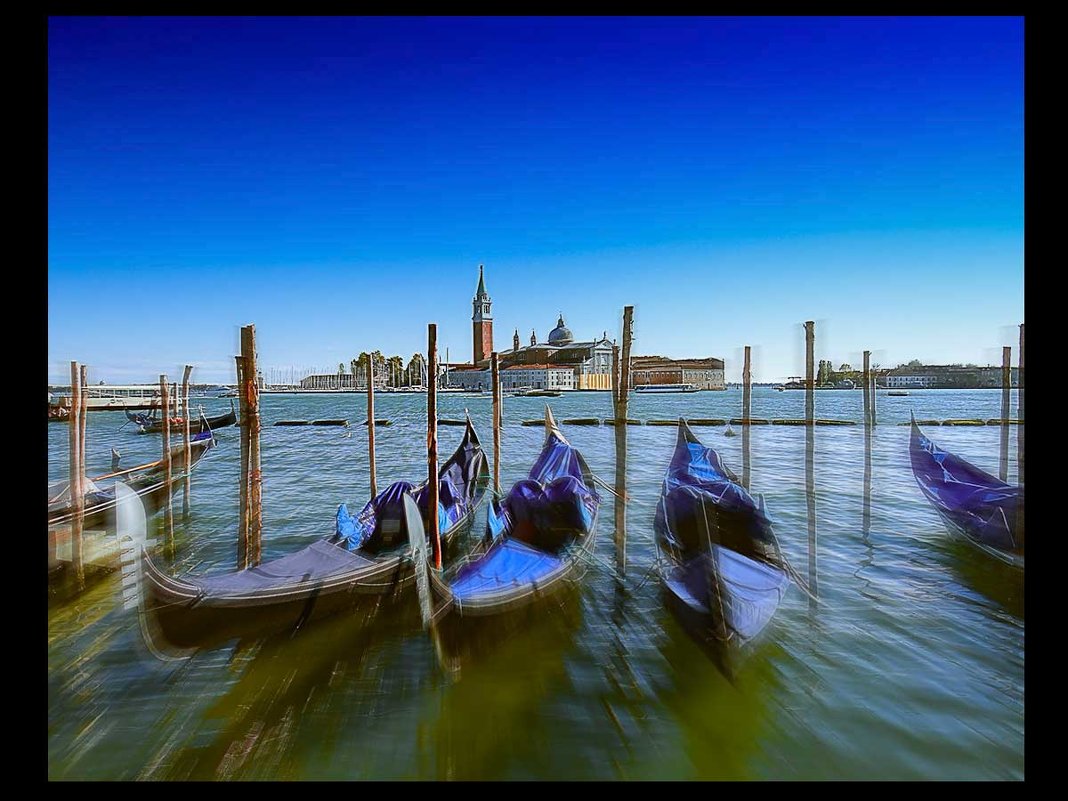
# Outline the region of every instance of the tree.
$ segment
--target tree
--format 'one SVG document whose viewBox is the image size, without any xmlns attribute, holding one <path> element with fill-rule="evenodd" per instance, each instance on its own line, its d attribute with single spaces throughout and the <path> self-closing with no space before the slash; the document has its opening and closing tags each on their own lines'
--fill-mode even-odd
<svg viewBox="0 0 1068 801">
<path fill-rule="evenodd" d="M 355 390 L 357 386 L 358 363 L 356 359 L 352 359 L 350 362 L 350 370 L 352 377 L 353 389 Z"/>
<path fill-rule="evenodd" d="M 397 386 L 399 382 L 400 374 L 403 370 L 403 359 L 399 356 L 392 356 L 387 359 L 387 363 L 389 367 L 390 383 L 391 386 Z"/>
</svg>

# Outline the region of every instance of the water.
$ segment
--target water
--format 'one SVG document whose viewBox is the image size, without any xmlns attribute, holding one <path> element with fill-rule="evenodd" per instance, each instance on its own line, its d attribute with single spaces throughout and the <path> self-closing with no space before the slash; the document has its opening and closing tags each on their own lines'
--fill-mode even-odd
<svg viewBox="0 0 1068 801">
<path fill-rule="evenodd" d="M 930 391 L 878 399 L 879 424 L 872 439 L 868 526 L 865 522 L 863 426 L 815 428 L 818 606 L 793 587 L 748 659 L 731 679 L 674 621 L 651 579 L 653 511 L 677 432 L 669 427 L 629 427 L 627 572 L 622 588 L 604 567 L 589 570 L 580 592 L 533 610 L 507 628 L 474 638 L 453 671 L 445 670 L 420 624 L 416 601 L 366 608 L 269 639 L 235 642 L 176 661 L 160 661 L 144 647 L 135 614 L 121 610 L 115 574 L 95 582 L 81 596 L 49 606 L 48 754 L 51 779 L 361 779 L 366 778 L 555 779 L 1021 779 L 1024 775 L 1024 625 L 1022 576 L 951 539 L 915 484 L 908 461 L 908 411 L 923 419 L 1000 417 L 1000 391 Z M 361 507 L 368 493 L 365 428 L 272 428 L 277 419 L 365 418 L 364 395 L 266 396 L 262 398 L 263 559 L 284 555 L 331 531 L 338 502 Z M 174 573 L 221 573 L 235 569 L 239 464 L 238 429 L 231 427 L 194 472 L 192 519 L 178 530 Z M 761 426 L 751 428 L 751 490 L 763 493 L 786 554 L 803 576 L 809 565 L 804 428 Z M 425 396 L 378 395 L 375 414 L 394 423 L 376 430 L 378 485 L 425 476 Z M 88 474 L 108 473 L 113 445 L 128 466 L 158 458 L 159 438 L 121 430 L 121 412 L 88 417 Z M 545 398 L 505 398 L 501 484 L 524 477 L 541 445 L 544 431 L 517 423 L 542 416 Z M 741 391 L 632 398 L 628 415 L 637 419 L 740 416 Z M 998 469 L 999 428 L 927 428 L 934 441 L 994 474 Z M 562 426 L 599 477 L 614 480 L 613 428 Z M 438 397 L 441 417 L 459 418 L 468 407 L 487 452 L 492 451 L 489 398 Z M 611 415 L 609 393 L 577 393 L 548 400 L 558 419 Z M 803 417 L 804 393 L 754 389 L 753 417 Z M 817 392 L 817 417 L 861 420 L 860 391 Z M 742 439 L 707 426 L 694 431 L 740 474 Z M 614 564 L 612 497 L 605 493 L 597 528 L 599 561 Z M 50 480 L 65 475 L 67 426 L 53 423 L 48 430 Z M 463 428 L 439 429 L 441 459 L 453 452 Z M 204 401 L 208 415 L 226 411 L 228 401 Z M 1015 431 L 1013 427 L 1009 479 L 1015 480 Z M 474 530 L 484 530 L 484 506 Z"/>
</svg>

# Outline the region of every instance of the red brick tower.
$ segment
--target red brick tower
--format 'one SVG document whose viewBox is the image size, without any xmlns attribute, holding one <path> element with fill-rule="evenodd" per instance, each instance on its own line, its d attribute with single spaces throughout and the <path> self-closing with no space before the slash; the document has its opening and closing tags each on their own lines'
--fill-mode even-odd
<svg viewBox="0 0 1068 801">
<path fill-rule="evenodd" d="M 477 364 L 482 361 L 489 358 L 493 350 L 491 300 L 485 289 L 483 274 L 483 265 L 479 265 L 480 275 L 476 294 L 473 300 L 473 363 Z"/>
</svg>

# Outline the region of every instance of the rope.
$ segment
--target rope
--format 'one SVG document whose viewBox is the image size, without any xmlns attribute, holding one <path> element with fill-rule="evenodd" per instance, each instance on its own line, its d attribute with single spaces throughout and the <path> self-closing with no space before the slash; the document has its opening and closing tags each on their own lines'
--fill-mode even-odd
<svg viewBox="0 0 1068 801">
<path fill-rule="evenodd" d="M 594 474 L 590 473 L 594 482 L 609 492 L 616 497 L 624 501 L 624 503 L 629 503 L 630 499 L 629 495 L 619 495 L 612 486 Z"/>
</svg>

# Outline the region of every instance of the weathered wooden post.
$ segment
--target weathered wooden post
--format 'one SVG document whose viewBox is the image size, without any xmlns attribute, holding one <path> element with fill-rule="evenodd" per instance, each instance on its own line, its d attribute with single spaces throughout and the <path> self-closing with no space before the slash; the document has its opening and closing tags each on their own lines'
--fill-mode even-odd
<svg viewBox="0 0 1068 801">
<path fill-rule="evenodd" d="M 80 383 L 80 413 L 79 424 L 80 428 L 79 439 L 79 448 L 80 452 L 79 463 L 81 474 L 81 481 L 83 493 L 86 487 L 86 451 L 88 408 L 88 388 L 87 365 L 80 365 L 79 369 Z"/>
<path fill-rule="evenodd" d="M 742 430 L 742 450 L 743 460 L 742 483 L 743 487 L 748 491 L 750 484 L 750 441 L 751 427 L 750 423 L 751 413 L 751 347 L 747 344 L 744 348 L 743 373 L 743 402 L 742 417 L 743 421 Z"/>
<path fill-rule="evenodd" d="M 1000 438 L 999 461 L 999 478 L 1003 481 L 1007 481 L 1008 473 L 1009 423 L 1011 400 L 1011 346 L 1004 346 L 1002 356 L 1002 392 Z"/>
<path fill-rule="evenodd" d="M 805 326 L 806 348 L 805 416 L 806 424 L 806 495 L 808 518 L 808 547 L 809 587 L 813 596 L 818 597 L 818 576 L 817 553 L 818 549 L 814 465 L 814 388 L 815 380 L 814 347 L 814 321 L 806 321 Z M 815 610 L 815 601 L 810 598 L 810 610 Z"/>
<path fill-rule="evenodd" d="M 71 403 L 69 423 L 69 488 L 71 503 L 71 560 L 76 586 L 81 587 L 84 583 L 84 574 L 82 534 L 84 518 L 84 508 L 83 467 L 81 461 L 82 448 L 81 441 L 82 428 L 81 423 L 82 407 L 79 365 L 77 361 L 71 361 Z"/>
<path fill-rule="evenodd" d="M 627 427 L 626 423 L 630 382 L 630 356 L 633 336 L 632 329 L 633 306 L 624 306 L 622 340 L 622 360 L 620 364 L 617 399 L 615 434 L 616 456 L 615 497 L 614 502 L 617 569 L 622 576 L 626 574 L 626 544 L 627 538 L 626 515 L 626 505 Z"/>
<path fill-rule="evenodd" d="M 870 351 L 866 350 L 863 353 L 863 421 L 865 426 L 869 427 L 871 423 L 871 387 L 870 364 Z"/>
<path fill-rule="evenodd" d="M 620 372 L 620 391 L 619 395 L 620 415 L 623 419 L 627 418 L 631 375 L 631 348 L 633 337 L 632 327 L 633 319 L 633 306 L 624 306 L 622 346 Z"/>
<path fill-rule="evenodd" d="M 1020 324 L 1020 336 L 1018 370 L 1017 452 L 1017 470 L 1018 486 L 1022 493 L 1024 485 L 1024 438 L 1025 434 L 1024 405 L 1024 324 Z M 1024 503 L 1017 503 L 1016 533 L 1018 545 L 1022 548 L 1024 544 L 1024 526 L 1025 520 Z"/>
<path fill-rule="evenodd" d="M 871 376 L 870 405 L 870 425 L 874 428 L 877 424 L 877 391 L 878 387 L 877 380 L 877 375 L 875 371 L 872 371 Z"/>
<path fill-rule="evenodd" d="M 164 513 L 164 525 L 166 540 L 169 548 L 173 549 L 174 545 L 173 536 L 173 516 L 171 499 L 172 479 L 172 470 L 170 440 L 170 421 L 171 417 L 170 392 L 166 375 L 161 374 L 159 380 L 162 422 L 161 427 L 163 479 L 164 483 L 163 494 L 161 501 Z"/>
<path fill-rule="evenodd" d="M 240 414 L 240 470 L 239 493 L 238 565 L 241 570 L 249 568 L 249 484 L 248 480 L 249 470 L 249 412 L 245 385 L 246 365 L 244 356 L 235 356 Z"/>
<path fill-rule="evenodd" d="M 251 324 L 241 328 L 242 355 L 244 359 L 244 392 L 247 398 L 248 414 L 248 460 L 249 464 L 248 481 L 248 528 L 249 562 L 254 566 L 259 564 L 261 555 L 262 514 L 262 476 L 261 471 L 259 394 L 257 360 L 255 344 L 255 326 Z"/>
<path fill-rule="evenodd" d="M 183 468 L 185 472 L 183 484 L 183 519 L 188 519 L 190 511 L 191 479 L 191 450 L 190 439 L 191 429 L 189 399 L 189 380 L 193 367 L 185 364 L 182 384 L 183 424 Z"/>
<path fill-rule="evenodd" d="M 375 443 L 375 420 L 374 397 L 373 357 L 368 353 L 367 366 L 367 417 L 369 460 L 370 492 L 372 499 L 377 495 L 376 484 Z M 354 392 L 355 390 L 355 377 L 354 379 Z"/>
<path fill-rule="evenodd" d="M 442 550 L 439 527 L 439 492 L 437 438 L 436 380 L 429 380 L 427 391 L 428 436 L 427 441 L 428 463 L 428 532 L 432 539 L 434 568 L 440 570 L 442 566 Z M 436 376 L 437 366 L 437 335 L 436 324 L 428 324 L 428 370 L 430 376 Z"/>
<path fill-rule="evenodd" d="M 495 493 L 500 494 L 501 423 L 501 387 L 499 371 L 499 359 L 497 351 L 491 351 L 491 360 L 492 404 L 493 446 L 493 484 Z"/>
<path fill-rule="evenodd" d="M 613 413 L 614 418 L 617 422 L 617 428 L 620 415 L 619 408 L 620 356 L 620 350 L 619 345 L 613 343 L 612 350 L 612 391 Z"/>
</svg>

